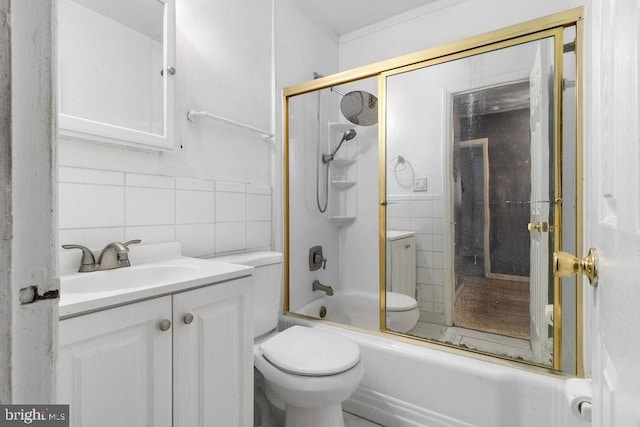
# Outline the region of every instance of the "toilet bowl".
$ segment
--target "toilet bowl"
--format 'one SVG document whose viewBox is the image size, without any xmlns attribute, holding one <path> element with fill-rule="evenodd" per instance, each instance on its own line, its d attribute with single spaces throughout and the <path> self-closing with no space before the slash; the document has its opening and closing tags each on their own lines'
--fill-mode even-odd
<svg viewBox="0 0 640 427">
<path fill-rule="evenodd" d="M 255 266 L 253 277 L 254 343 L 254 366 L 261 376 L 260 387 L 271 404 L 285 411 L 285 427 L 344 427 L 342 404 L 355 390 L 363 378 L 364 370 L 360 357 L 359 347 L 354 342 L 339 334 L 315 328 L 296 325 L 281 332 L 276 331 L 282 298 L 282 255 L 274 252 L 256 252 L 216 258 L 216 261 Z M 259 414 L 263 418 L 269 414 Z"/>
<path fill-rule="evenodd" d="M 346 337 L 331 332 L 296 325 L 282 332 L 274 334 L 261 343 L 254 345 L 254 365 L 264 378 L 266 396 L 269 401 L 277 407 L 285 411 L 285 427 L 315 426 L 343 427 L 342 403 L 353 393 L 361 381 L 364 374 L 358 346 Z"/>
<path fill-rule="evenodd" d="M 386 292 L 386 325 L 388 329 L 396 332 L 405 333 L 413 329 L 419 319 L 420 313 L 417 300 L 409 296 L 403 294 L 392 292 Z"/>
</svg>

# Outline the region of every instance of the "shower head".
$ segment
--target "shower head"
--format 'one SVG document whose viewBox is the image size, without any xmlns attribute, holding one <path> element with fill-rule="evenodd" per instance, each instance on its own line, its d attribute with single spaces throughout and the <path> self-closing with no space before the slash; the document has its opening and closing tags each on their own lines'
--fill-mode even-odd
<svg viewBox="0 0 640 427">
<path fill-rule="evenodd" d="M 333 160 L 336 154 L 340 148 L 344 141 L 348 141 L 354 138 L 357 134 L 356 130 L 352 128 L 344 132 L 341 139 L 334 149 L 331 154 L 323 154 L 322 159 L 323 163 L 327 163 Z"/>
</svg>

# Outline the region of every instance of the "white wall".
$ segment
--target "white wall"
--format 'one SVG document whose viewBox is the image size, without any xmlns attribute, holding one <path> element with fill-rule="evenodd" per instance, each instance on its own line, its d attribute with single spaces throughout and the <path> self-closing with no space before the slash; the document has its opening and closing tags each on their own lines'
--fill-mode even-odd
<svg viewBox="0 0 640 427">
<path fill-rule="evenodd" d="M 117 174 L 121 176 L 148 175 L 152 181 L 179 182 L 193 180 L 209 188 L 215 183 L 230 183 L 246 198 L 247 188 L 258 187 L 263 194 L 272 184 L 272 162 L 275 148 L 274 141 L 265 141 L 260 135 L 226 124 L 204 119 L 197 124 L 186 121 L 186 112 L 190 109 L 203 110 L 267 130 L 273 129 L 272 80 L 272 2 L 181 0 L 176 3 L 177 40 L 176 45 L 176 123 L 177 147 L 175 151 L 163 153 L 139 151 L 120 147 L 74 140 L 59 140 L 59 166 L 87 170 L 90 175 Z M 141 233 L 148 241 L 180 239 L 190 255 L 204 255 L 229 250 L 243 250 L 272 245 L 271 212 L 267 212 L 269 224 L 268 240 L 265 236 L 265 223 L 255 229 L 248 225 L 246 204 L 233 206 L 241 213 L 234 229 L 239 244 L 231 246 L 215 241 L 227 228 L 217 226 L 219 210 L 224 208 L 224 202 L 205 208 L 208 218 L 201 212 L 197 224 L 202 232 L 195 232 L 195 224 L 187 231 L 173 213 L 170 218 L 148 218 Z M 61 234 L 66 243 L 90 244 L 96 250 L 109 241 L 135 237 L 134 224 L 102 222 L 91 203 L 95 198 L 83 199 L 80 182 L 72 185 L 61 184 Z M 162 201 L 161 207 L 180 209 L 179 191 L 186 188 L 173 187 L 175 206 L 160 195 L 139 202 Z M 63 222 L 75 217 L 65 214 L 75 209 L 93 217 L 89 226 Z M 114 208 L 123 209 L 133 201 L 122 196 Z M 131 195 L 130 188 L 122 182 L 116 185 L 125 193 Z M 265 222 L 267 217 L 263 214 L 260 221 Z M 67 200 L 75 205 L 65 205 Z"/>
<path fill-rule="evenodd" d="M 293 115 L 290 142 L 290 250 L 290 305 L 293 310 L 319 296 L 320 292 L 313 293 L 310 286 L 316 278 L 324 283 L 336 285 L 338 276 L 338 232 L 334 225 L 329 224 L 316 207 L 315 188 L 317 129 L 316 119 L 317 94 L 307 94 L 291 100 Z M 276 0 L 275 5 L 275 50 L 277 123 L 283 123 L 281 90 L 286 87 L 313 79 L 313 72 L 327 75 L 337 72 L 338 65 L 337 39 L 319 27 L 299 11 L 294 0 Z M 310 272 L 308 268 L 308 248 L 317 245 L 323 246 L 324 256 L 328 258 L 327 269 Z M 331 117 L 336 118 L 335 110 L 328 109 L 330 101 L 335 95 L 324 91 L 322 101 L 322 142 L 326 144 L 326 124 Z M 282 172 L 282 166 L 278 161 L 278 169 Z M 283 171 L 279 176 L 285 176 Z"/>
<path fill-rule="evenodd" d="M 371 26 L 342 36 L 340 40 L 340 69 L 345 70 L 452 42 L 575 7 L 583 5 L 583 0 L 543 0 L 534 2 L 505 0 L 485 0 L 481 1 L 463 0 L 441 0 Z"/>
</svg>

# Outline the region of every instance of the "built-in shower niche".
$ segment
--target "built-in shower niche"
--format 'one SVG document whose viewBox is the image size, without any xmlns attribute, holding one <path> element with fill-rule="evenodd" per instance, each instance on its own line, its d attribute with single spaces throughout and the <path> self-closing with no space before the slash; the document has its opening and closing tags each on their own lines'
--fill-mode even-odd
<svg viewBox="0 0 640 427">
<path fill-rule="evenodd" d="M 358 147 L 357 136 L 351 140 L 346 142 L 342 148 L 337 151 L 329 169 L 329 190 L 330 196 L 329 211 L 329 221 L 337 226 L 342 226 L 350 224 L 356 220 L 357 214 L 357 159 Z M 354 125 L 342 123 L 328 123 L 328 129 L 329 147 L 333 150 L 344 134 L 354 128 Z"/>
</svg>

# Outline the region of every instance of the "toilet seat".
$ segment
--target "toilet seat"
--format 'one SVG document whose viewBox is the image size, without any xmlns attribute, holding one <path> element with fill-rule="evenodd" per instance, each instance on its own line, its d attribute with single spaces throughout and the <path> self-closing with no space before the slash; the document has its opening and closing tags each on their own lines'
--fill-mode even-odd
<svg viewBox="0 0 640 427">
<path fill-rule="evenodd" d="M 386 292 L 386 308 L 387 312 L 398 312 L 409 311 L 415 309 L 418 305 L 416 300 L 410 296 L 395 292 Z"/>
<path fill-rule="evenodd" d="M 359 347 L 352 341 L 338 334 L 296 325 L 281 332 L 259 345 L 263 357 L 279 370 L 296 375 L 307 376 L 324 376 L 335 375 L 347 371 L 355 366 L 360 360 Z"/>
</svg>

